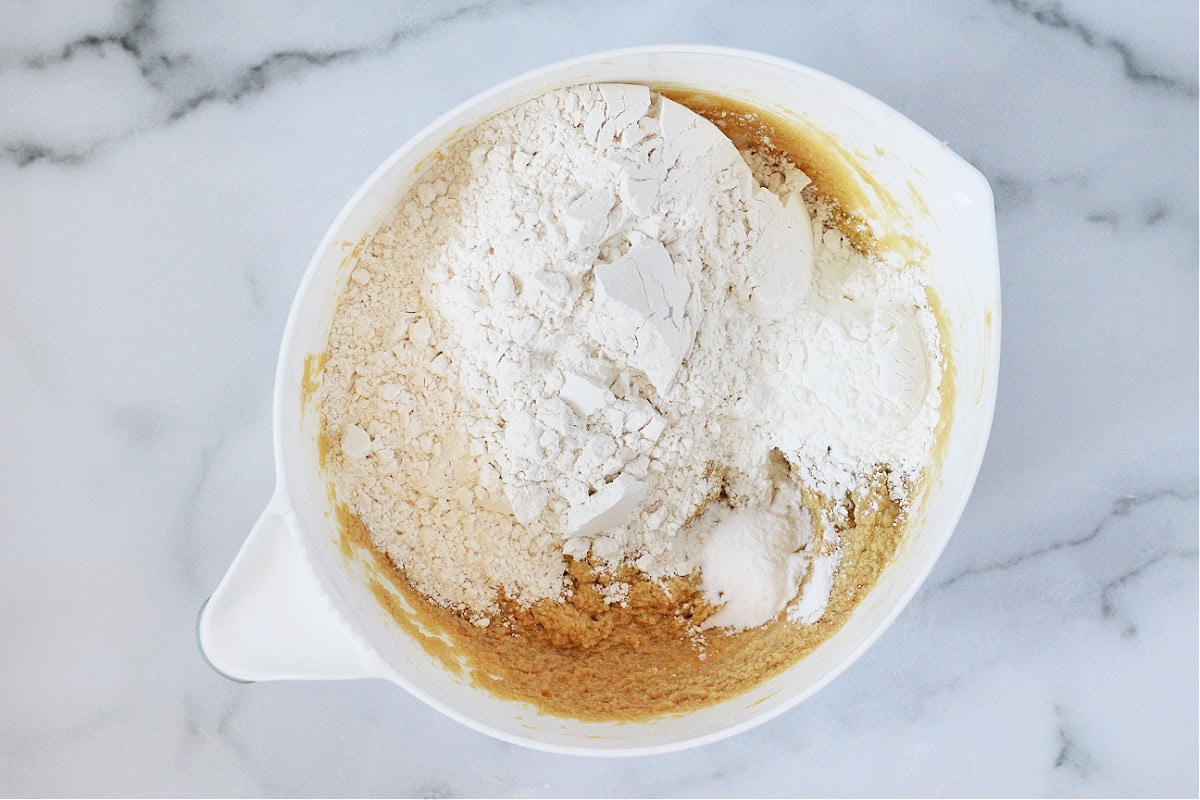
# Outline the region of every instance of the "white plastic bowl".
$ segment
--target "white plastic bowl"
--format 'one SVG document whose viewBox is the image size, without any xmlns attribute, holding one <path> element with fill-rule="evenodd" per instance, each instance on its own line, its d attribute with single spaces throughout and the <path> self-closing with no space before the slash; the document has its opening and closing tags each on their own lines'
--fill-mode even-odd
<svg viewBox="0 0 1200 800">
<path fill-rule="evenodd" d="M 710 742 L 753 727 L 796 705 L 836 677 L 878 638 L 918 589 L 948 541 L 972 490 L 990 429 L 998 375 L 1000 315 L 998 263 L 992 195 L 985 178 L 942 143 L 881 102 L 838 80 L 791 62 L 751 52 L 700 46 L 658 46 L 599 53 L 544 67 L 497 86 L 460 105 L 420 132 L 379 167 L 342 210 L 319 246 L 297 292 L 282 342 L 274 392 L 274 446 L 278 475 L 276 493 L 198 619 L 198 636 L 204 657 L 220 672 L 236 680 L 383 678 L 396 683 L 435 708 L 477 730 L 511 742 L 555 752 L 585 755 L 620 755 L 662 753 Z M 788 670 L 739 697 L 697 711 L 640 723 L 582 722 L 540 714 L 529 705 L 500 699 L 448 672 L 400 629 L 369 593 L 363 565 L 343 558 L 317 453 L 318 414 L 301 403 L 305 357 L 324 351 L 332 312 L 353 260 L 348 247 L 374 232 L 420 172 L 422 161 L 459 131 L 547 90 L 583 82 L 636 82 L 696 89 L 751 103 L 825 132 L 906 211 L 897 216 L 878 192 L 866 187 L 867 215 L 879 233 L 913 234 L 928 247 L 930 275 L 943 303 L 948 330 L 955 390 L 952 421 L 940 474 L 934 476 L 928 498 L 890 567 L 840 631 Z"/>
</svg>

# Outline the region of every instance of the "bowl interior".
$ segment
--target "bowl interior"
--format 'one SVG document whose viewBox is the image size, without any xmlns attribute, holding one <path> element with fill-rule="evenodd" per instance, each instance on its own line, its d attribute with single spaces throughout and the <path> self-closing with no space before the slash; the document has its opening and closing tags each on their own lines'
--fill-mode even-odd
<svg viewBox="0 0 1200 800">
<path fill-rule="evenodd" d="M 495 736 L 539 748 L 574 753 L 634 753 L 663 751 L 705 742 L 750 727 L 796 704 L 832 679 L 877 638 L 921 584 L 950 536 L 974 483 L 991 422 L 999 353 L 999 292 L 992 198 L 986 182 L 977 172 L 917 126 L 869 96 L 827 76 L 768 56 L 710 48 L 681 47 L 628 50 L 578 59 L 537 70 L 476 97 L 435 122 L 384 163 L 345 208 L 321 244 L 297 295 L 284 341 L 276 387 L 276 452 L 280 479 L 291 496 L 312 562 L 342 612 L 395 671 L 390 678 L 449 715 Z M 928 249 L 930 276 L 943 304 L 953 366 L 954 404 L 942 466 L 894 562 L 841 630 L 795 666 L 744 695 L 690 714 L 640 723 L 586 723 L 542 715 L 527 705 L 498 699 L 448 672 L 391 620 L 368 591 L 363 566 L 342 557 L 324 480 L 316 465 L 317 412 L 299 403 L 306 356 L 323 352 L 337 295 L 354 261 L 353 245 L 373 233 L 421 170 L 423 160 L 459 130 L 549 89 L 586 81 L 636 82 L 692 88 L 764 107 L 824 135 L 863 176 L 861 209 L 879 236 L 913 237 Z"/>
</svg>

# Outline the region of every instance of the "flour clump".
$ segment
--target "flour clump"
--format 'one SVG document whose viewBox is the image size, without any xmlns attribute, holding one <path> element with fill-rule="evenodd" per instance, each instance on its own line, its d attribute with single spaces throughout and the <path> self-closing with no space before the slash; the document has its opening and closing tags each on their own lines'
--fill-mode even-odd
<svg viewBox="0 0 1200 800">
<path fill-rule="evenodd" d="M 906 500 L 932 449 L 941 371 L 937 329 L 920 272 L 912 265 L 879 263 L 853 248 L 831 222 L 829 208 L 805 196 L 809 178 L 788 162 L 740 150 L 714 123 L 642 85 L 600 84 L 554 90 L 497 115 L 448 145 L 375 239 L 351 276 L 331 333 L 323 400 L 337 490 L 408 579 L 430 599 L 475 619 L 492 618 L 506 601 L 523 606 L 565 597 L 567 560 L 586 561 L 601 572 L 633 569 L 656 582 L 693 575 L 715 610 L 703 627 L 736 630 L 762 625 L 781 615 L 809 625 L 824 612 L 839 557 L 834 523 L 839 502 L 883 469 L 896 500 Z M 606 603 L 626 603 L 630 584 L 618 580 L 601 592 Z"/>
</svg>

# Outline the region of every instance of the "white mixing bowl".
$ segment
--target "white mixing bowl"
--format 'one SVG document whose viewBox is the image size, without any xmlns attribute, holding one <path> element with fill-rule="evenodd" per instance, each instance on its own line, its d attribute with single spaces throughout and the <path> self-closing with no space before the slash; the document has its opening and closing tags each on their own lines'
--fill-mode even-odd
<svg viewBox="0 0 1200 800">
<path fill-rule="evenodd" d="M 433 707 L 475 729 L 511 742 L 561 753 L 605 755 L 661 753 L 709 742 L 755 726 L 793 707 L 832 680 L 878 638 L 918 589 L 946 544 L 967 501 L 983 455 L 991 423 L 998 374 L 1000 317 L 998 262 L 992 194 L 984 177 L 939 141 L 881 102 L 827 75 L 781 59 L 750 52 L 699 46 L 660 46 L 605 52 L 544 67 L 495 87 L 462 104 L 420 132 L 379 167 L 343 209 L 320 244 L 296 295 L 282 342 L 274 393 L 274 444 L 278 478 L 274 496 L 221 583 L 200 613 L 198 635 L 205 658 L 221 673 L 238 680 L 382 678 L 398 684 Z M 324 351 L 332 313 L 354 259 L 351 245 L 371 236 L 419 174 L 423 160 L 461 130 L 546 91 L 582 82 L 629 82 L 690 88 L 750 103 L 825 134 L 876 186 L 863 185 L 863 212 L 879 234 L 912 235 L 928 247 L 928 267 L 947 319 L 954 389 L 953 414 L 941 468 L 895 559 L 840 631 L 792 667 L 745 694 L 701 710 L 639 723 L 582 722 L 540 714 L 529 705 L 499 699 L 444 669 L 381 608 L 368 589 L 364 565 L 343 556 L 317 451 L 318 412 L 301 401 L 306 357 Z"/>
</svg>

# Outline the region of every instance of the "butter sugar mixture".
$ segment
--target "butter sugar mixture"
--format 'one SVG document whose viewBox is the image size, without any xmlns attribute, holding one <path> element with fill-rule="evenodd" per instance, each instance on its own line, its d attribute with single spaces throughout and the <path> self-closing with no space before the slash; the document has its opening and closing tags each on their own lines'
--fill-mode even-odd
<svg viewBox="0 0 1200 800">
<path fill-rule="evenodd" d="M 421 597 L 497 640 L 533 623 L 549 631 L 547 609 L 577 607 L 582 593 L 617 614 L 637 597 L 653 597 L 660 615 L 673 615 L 671 597 L 691 593 L 691 612 L 671 632 L 702 655 L 705 637 L 779 624 L 814 627 L 835 598 L 853 502 L 875 492 L 887 506 L 902 509 L 918 483 L 933 446 L 942 371 L 938 328 L 919 267 L 870 257 L 851 246 L 803 172 L 777 150 L 737 147 L 715 124 L 645 86 L 607 84 L 555 90 L 489 119 L 446 146 L 367 247 L 351 275 L 333 320 L 320 394 L 328 470 L 337 498 Z M 526 647 L 595 647 L 589 637 L 526 637 Z"/>
</svg>

